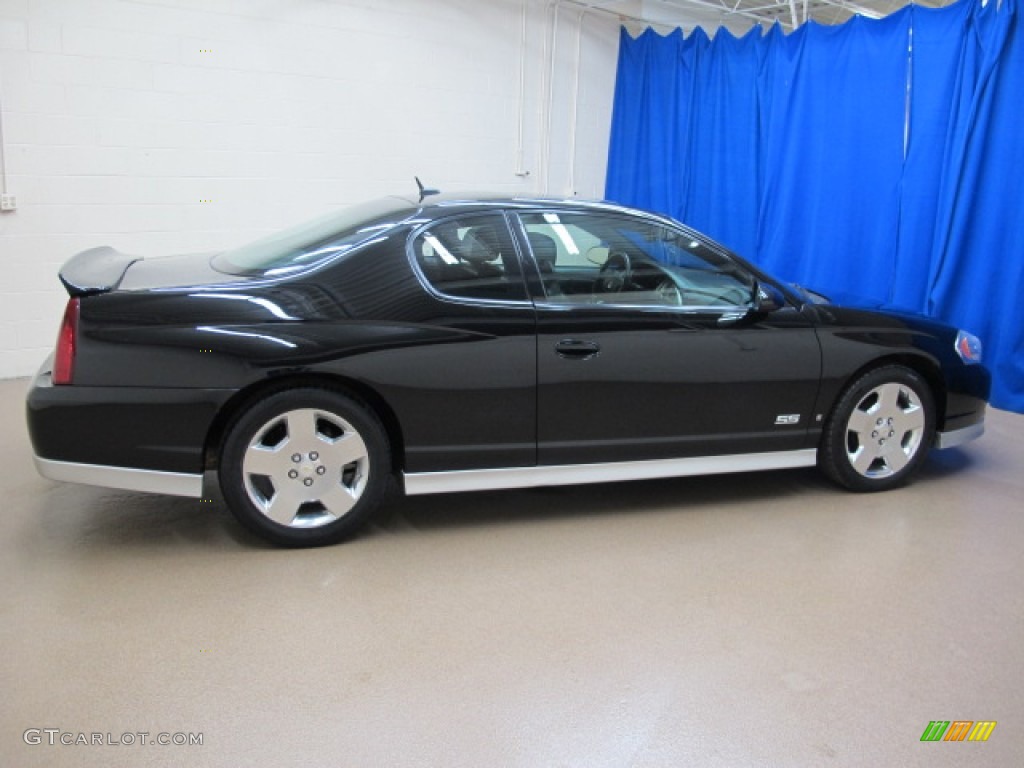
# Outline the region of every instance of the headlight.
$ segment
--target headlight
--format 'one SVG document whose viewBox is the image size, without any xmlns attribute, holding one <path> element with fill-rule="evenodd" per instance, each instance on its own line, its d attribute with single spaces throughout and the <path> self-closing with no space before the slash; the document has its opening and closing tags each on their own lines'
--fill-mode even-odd
<svg viewBox="0 0 1024 768">
<path fill-rule="evenodd" d="M 982 344 L 979 338 L 965 331 L 960 330 L 957 335 L 955 346 L 958 354 L 963 362 L 968 365 L 981 363 L 982 359 Z"/>
</svg>

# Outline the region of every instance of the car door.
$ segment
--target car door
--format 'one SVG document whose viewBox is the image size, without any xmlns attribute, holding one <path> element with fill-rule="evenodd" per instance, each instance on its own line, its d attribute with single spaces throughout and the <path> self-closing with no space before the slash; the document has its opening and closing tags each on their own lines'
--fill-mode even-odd
<svg viewBox="0 0 1024 768">
<path fill-rule="evenodd" d="M 536 463 L 536 359 L 535 312 L 523 278 L 519 254 L 503 212 L 453 214 L 421 226 L 410 238 L 411 261 L 418 280 L 426 290 L 422 302 L 411 302 L 400 296 L 406 320 L 414 320 L 417 335 L 436 337 L 433 342 L 402 350 L 391 359 L 390 385 L 381 388 L 400 411 L 407 471 L 422 472 L 532 466 Z"/>
<path fill-rule="evenodd" d="M 538 326 L 537 370 L 538 464 L 543 465 L 614 462 L 791 450 L 804 447 L 820 374 L 820 348 L 811 324 L 796 306 L 787 306 L 761 317 L 751 318 L 751 299 L 756 283 L 751 271 L 710 243 L 655 220 L 609 212 L 551 210 L 519 214 L 519 235 L 527 244 L 536 268 L 533 290 Z"/>
</svg>

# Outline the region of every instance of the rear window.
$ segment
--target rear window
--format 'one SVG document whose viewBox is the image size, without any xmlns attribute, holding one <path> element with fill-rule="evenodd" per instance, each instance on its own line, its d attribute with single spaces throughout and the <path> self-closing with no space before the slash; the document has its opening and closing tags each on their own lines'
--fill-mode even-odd
<svg viewBox="0 0 1024 768">
<path fill-rule="evenodd" d="M 340 256 L 358 245 L 382 235 L 405 220 L 415 209 L 406 201 L 396 198 L 385 198 L 335 211 L 217 255 L 211 262 L 214 268 L 224 273 L 246 275 L 279 275 L 307 268 L 322 261 Z"/>
</svg>

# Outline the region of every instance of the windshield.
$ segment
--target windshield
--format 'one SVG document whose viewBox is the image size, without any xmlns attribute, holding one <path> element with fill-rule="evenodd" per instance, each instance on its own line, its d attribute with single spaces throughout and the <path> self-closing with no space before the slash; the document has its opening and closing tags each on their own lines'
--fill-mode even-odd
<svg viewBox="0 0 1024 768">
<path fill-rule="evenodd" d="M 364 242 L 379 236 L 396 226 L 414 210 L 408 202 L 397 198 L 386 198 L 335 211 L 217 255 L 211 263 L 216 270 L 230 274 L 253 275 L 279 275 L 307 268 L 326 259 L 336 257 Z"/>
</svg>

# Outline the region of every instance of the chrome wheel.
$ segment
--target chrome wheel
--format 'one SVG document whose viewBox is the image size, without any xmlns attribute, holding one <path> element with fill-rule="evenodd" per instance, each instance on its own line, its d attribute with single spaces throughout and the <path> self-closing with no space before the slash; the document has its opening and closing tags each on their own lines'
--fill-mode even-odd
<svg viewBox="0 0 1024 768">
<path fill-rule="evenodd" d="M 370 466 L 368 447 L 359 432 L 347 421 L 334 413 L 314 408 L 304 408 L 287 411 L 269 420 L 255 432 L 242 457 L 242 473 L 244 488 L 252 504 L 267 518 L 275 523 L 292 528 L 316 528 L 342 519 L 354 508 L 367 486 Z"/>
<path fill-rule="evenodd" d="M 891 477 L 900 472 L 911 463 L 921 448 L 926 429 L 926 411 L 919 394 L 910 386 L 895 382 L 887 382 L 870 389 L 853 407 L 846 425 L 846 452 L 849 463 L 856 473 L 865 478 L 876 479 Z"/>
</svg>

